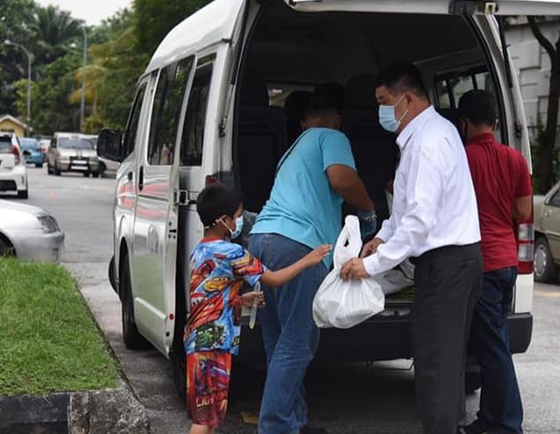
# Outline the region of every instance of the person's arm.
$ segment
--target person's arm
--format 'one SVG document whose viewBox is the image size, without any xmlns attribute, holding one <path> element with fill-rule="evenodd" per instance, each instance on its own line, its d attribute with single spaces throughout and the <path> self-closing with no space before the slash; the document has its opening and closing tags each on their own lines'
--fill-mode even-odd
<svg viewBox="0 0 560 434">
<path fill-rule="evenodd" d="M 333 164 L 327 168 L 327 174 L 331 187 L 350 205 L 363 211 L 370 212 L 374 211 L 374 206 L 373 202 L 369 196 L 363 183 L 354 169 L 348 166 L 340 164 Z"/>
<path fill-rule="evenodd" d="M 328 245 L 322 245 L 298 261 L 291 265 L 282 269 L 275 271 L 265 270 L 260 279 L 262 283 L 272 288 L 276 288 L 283 285 L 291 280 L 307 268 L 317 265 L 326 257 L 331 253 L 332 246 Z"/>
<path fill-rule="evenodd" d="M 523 197 L 519 197 L 515 199 L 513 214 L 514 220 L 517 222 L 521 222 L 526 220 L 530 218 L 532 209 L 532 200 L 533 200 L 532 196 L 525 196 Z"/>
</svg>

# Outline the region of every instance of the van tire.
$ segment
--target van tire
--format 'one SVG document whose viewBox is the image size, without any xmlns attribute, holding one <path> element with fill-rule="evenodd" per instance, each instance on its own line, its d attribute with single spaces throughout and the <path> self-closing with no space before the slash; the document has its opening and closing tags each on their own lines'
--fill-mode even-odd
<svg viewBox="0 0 560 434">
<path fill-rule="evenodd" d="M 121 274 L 119 284 L 121 287 L 121 315 L 123 340 L 127 349 L 134 350 L 145 349 L 150 345 L 139 332 L 135 324 L 134 309 L 130 279 L 130 272 L 128 264 L 128 254 L 125 254 L 121 267 Z"/>
<path fill-rule="evenodd" d="M 481 388 L 481 371 L 468 372 L 468 370 L 465 374 L 465 393 L 470 395 L 474 393 Z"/>
<path fill-rule="evenodd" d="M 56 165 L 56 162 L 53 170 L 54 175 L 56 176 L 60 176 L 61 174 L 61 172 Z"/>
<path fill-rule="evenodd" d="M 183 344 L 182 339 L 176 339 L 173 350 L 171 352 L 170 357 L 171 369 L 172 367 L 174 381 L 177 393 L 182 402 L 186 407 L 186 356 Z"/>
<path fill-rule="evenodd" d="M 555 283 L 558 277 L 558 268 L 554 261 L 549 245 L 545 237 L 541 236 L 536 240 L 535 247 L 535 257 L 534 278 L 536 282 L 551 283 Z M 536 262 L 540 262 L 539 266 Z"/>
</svg>

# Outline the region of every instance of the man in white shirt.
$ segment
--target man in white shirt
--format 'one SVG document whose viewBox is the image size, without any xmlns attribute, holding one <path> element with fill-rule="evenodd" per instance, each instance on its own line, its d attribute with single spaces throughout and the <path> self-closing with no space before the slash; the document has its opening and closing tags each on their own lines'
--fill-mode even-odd
<svg viewBox="0 0 560 434">
<path fill-rule="evenodd" d="M 401 150 L 401 157 L 394 182 L 394 195 L 392 213 L 375 238 L 363 248 L 362 258 L 349 261 L 343 268 L 341 274 L 344 279 L 373 276 L 391 269 L 410 257 L 416 266 L 415 273 L 416 294 L 410 318 L 418 406 L 425 434 L 456 434 L 461 416 L 461 406 L 464 390 L 464 369 L 468 336 L 473 309 L 481 289 L 482 259 L 479 245 L 480 235 L 476 198 L 462 141 L 454 125 L 438 114 L 431 105 L 417 69 L 411 64 L 395 64 L 381 77 L 381 84 L 376 90 L 376 97 L 379 103 L 379 121 L 385 129 L 398 134 L 396 141 Z"/>
</svg>

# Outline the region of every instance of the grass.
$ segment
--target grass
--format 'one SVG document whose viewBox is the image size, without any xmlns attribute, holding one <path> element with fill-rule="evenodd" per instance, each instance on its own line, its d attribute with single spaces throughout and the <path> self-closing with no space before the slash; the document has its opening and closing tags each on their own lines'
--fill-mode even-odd
<svg viewBox="0 0 560 434">
<path fill-rule="evenodd" d="M 57 391 L 72 391 L 92 389 L 112 388 L 118 385 L 117 362 L 110 354 L 77 287 L 76 283 L 67 270 L 58 265 L 34 263 L 24 263 L 12 258 L 0 257 L 0 395 L 12 395 L 27 394 L 42 395 Z"/>
<path fill-rule="evenodd" d="M 397 293 L 389 295 L 385 298 L 388 300 L 397 301 L 412 301 L 415 297 L 415 288 L 414 286 L 410 286 L 405 288 L 401 291 Z"/>
</svg>

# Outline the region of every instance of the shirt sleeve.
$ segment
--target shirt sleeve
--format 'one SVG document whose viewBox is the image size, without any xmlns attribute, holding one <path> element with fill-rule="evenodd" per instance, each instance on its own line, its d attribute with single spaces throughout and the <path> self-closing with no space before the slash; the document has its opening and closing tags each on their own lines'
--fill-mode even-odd
<svg viewBox="0 0 560 434">
<path fill-rule="evenodd" d="M 515 195 L 516 198 L 524 197 L 532 195 L 532 187 L 531 178 L 526 160 L 520 152 L 518 152 L 519 166 L 519 174 L 517 182 L 516 190 Z"/>
<path fill-rule="evenodd" d="M 348 166 L 355 170 L 356 170 L 355 161 L 352 152 L 350 143 L 347 137 L 343 133 L 333 130 L 323 134 L 320 140 L 323 162 L 323 170 L 326 171 L 330 166 L 338 164 Z"/>
<path fill-rule="evenodd" d="M 266 269 L 260 260 L 250 254 L 247 250 L 240 246 L 230 256 L 230 261 L 234 277 L 242 279 L 250 286 L 254 286 L 260 279 L 262 275 L 266 270 Z"/>
<path fill-rule="evenodd" d="M 446 167 L 441 152 L 437 152 L 437 147 L 423 146 L 418 146 L 417 149 L 410 149 L 410 161 L 406 176 L 405 186 L 407 199 L 402 217 L 389 240 L 378 248 L 377 253 L 364 259 L 364 265 L 367 272 L 372 276 L 389 270 L 396 266 L 412 255 L 417 248 L 425 244 L 431 229 L 435 224 L 436 209 L 442 193 L 445 180 L 444 168 Z"/>
<path fill-rule="evenodd" d="M 386 219 L 383 223 L 381 228 L 377 234 L 376 233 L 375 238 L 379 238 L 386 242 L 393 236 L 394 232 L 394 219 L 393 215 L 388 219 Z"/>
</svg>

